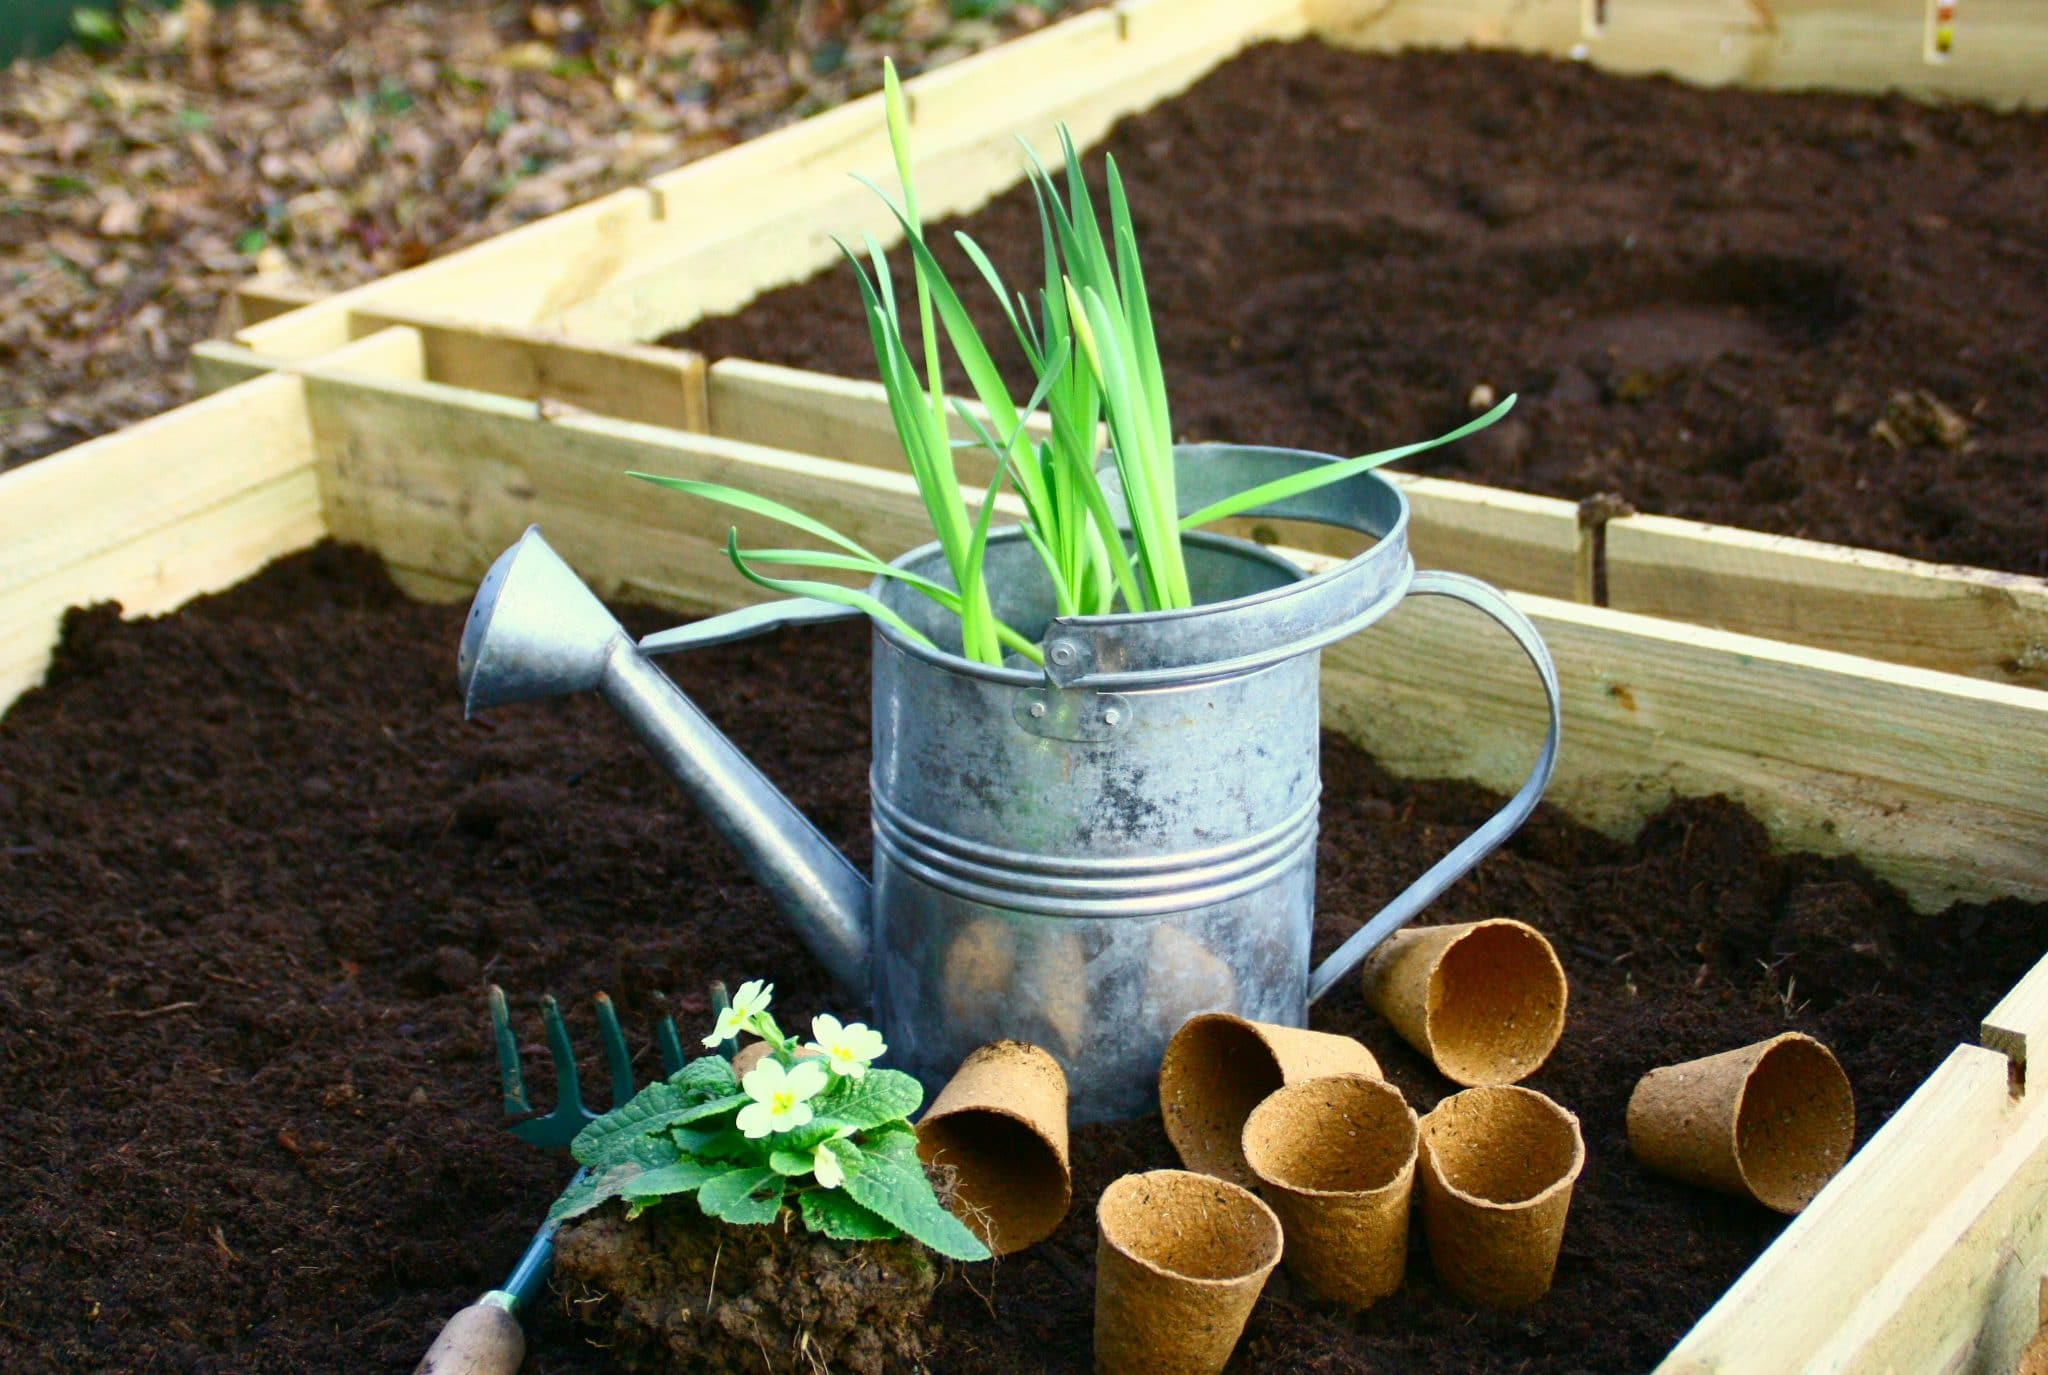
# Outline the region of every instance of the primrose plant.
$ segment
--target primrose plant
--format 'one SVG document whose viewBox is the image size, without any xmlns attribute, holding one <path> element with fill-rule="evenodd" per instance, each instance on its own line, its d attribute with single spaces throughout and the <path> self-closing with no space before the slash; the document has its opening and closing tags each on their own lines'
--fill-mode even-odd
<svg viewBox="0 0 2048 1375">
<path fill-rule="evenodd" d="M 551 1211 L 556 1221 L 575 1217 L 615 1198 L 624 1201 L 628 1217 L 692 1194 L 704 1215 L 735 1224 L 773 1225 L 790 1207 L 810 1231 L 836 1241 L 857 1242 L 909 1236 L 945 1256 L 980 1261 L 990 1254 L 980 1240 L 941 1205 L 923 1169 L 909 1117 L 922 1105 L 923 1091 L 916 1078 L 874 1064 L 888 1050 L 879 1032 L 823 1014 L 813 1019 L 809 1043 L 784 1035 L 769 1011 L 774 986 L 753 980 L 742 986 L 703 1044 L 714 1051 L 747 1034 L 765 1041 L 769 1052 L 741 1078 L 721 1054 L 707 1054 L 585 1127 L 571 1146 L 584 1171 Z"/>
<path fill-rule="evenodd" d="M 867 592 L 827 582 L 769 575 L 763 567 L 802 566 L 904 581 L 960 619 L 963 654 L 982 663 L 1003 664 L 1006 651 L 1042 665 L 1040 646 L 996 618 L 983 572 L 992 514 L 1005 484 L 1014 485 L 1022 506 L 1021 528 L 1043 567 L 1060 617 L 1180 609 L 1194 604 L 1181 541 L 1186 531 L 1326 486 L 1473 434 L 1509 412 L 1514 396 L 1445 435 L 1317 467 L 1241 491 L 1184 516 L 1180 511 L 1171 412 L 1129 200 L 1113 157 L 1105 166 L 1109 233 L 1104 234 L 1071 136 L 1060 126 L 1065 189 L 1024 146 L 1042 228 L 1043 284 L 1036 300 L 1008 288 L 987 254 L 964 233 L 956 243 L 995 297 L 1036 382 L 1028 403 L 1018 407 L 992 354 L 925 237 L 912 170 L 907 106 L 893 64 L 885 64 L 885 115 L 901 200 L 869 182 L 905 235 L 918 318 L 915 345 L 899 307 L 887 253 L 871 235 L 865 241 L 867 262 L 840 244 L 856 273 L 891 417 L 951 574 L 951 586 L 899 569 L 828 525 L 780 503 L 726 485 L 641 473 L 635 476 L 790 526 L 834 546 L 830 549 L 741 549 L 734 529 L 727 553 L 741 575 L 772 590 L 853 607 L 928 648 L 930 640 Z M 993 465 L 977 510 L 969 507 L 956 458 L 961 450 L 979 450 Z M 945 393 L 941 339 L 974 392 L 975 407 Z M 1104 477 L 1113 471 L 1121 499 L 1113 501 Z M 1043 406 L 1044 424 L 1027 423 Z"/>
</svg>

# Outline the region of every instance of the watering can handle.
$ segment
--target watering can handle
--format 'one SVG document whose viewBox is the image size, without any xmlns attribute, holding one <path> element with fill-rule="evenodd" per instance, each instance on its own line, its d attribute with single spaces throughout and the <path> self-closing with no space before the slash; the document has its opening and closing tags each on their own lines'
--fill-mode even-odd
<svg viewBox="0 0 2048 1375">
<path fill-rule="evenodd" d="M 1508 631 L 1535 667 L 1545 694 L 1550 718 L 1541 755 L 1521 788 L 1499 811 L 1429 869 L 1341 945 L 1312 973 L 1307 998 L 1312 1004 L 1353 971 L 1369 954 L 1514 833 L 1533 811 L 1553 773 L 1561 738 L 1561 696 L 1554 664 L 1535 626 L 1498 590 L 1474 578 L 1439 570 L 1417 571 L 1408 589 L 1410 594 L 1447 596 L 1484 612 Z"/>
</svg>

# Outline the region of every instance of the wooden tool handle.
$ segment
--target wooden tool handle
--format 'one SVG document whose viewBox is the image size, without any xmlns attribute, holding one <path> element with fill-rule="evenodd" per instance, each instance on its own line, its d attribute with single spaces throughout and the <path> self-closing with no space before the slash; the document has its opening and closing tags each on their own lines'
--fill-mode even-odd
<svg viewBox="0 0 2048 1375">
<path fill-rule="evenodd" d="M 413 1375 L 515 1375 L 525 1354 L 525 1338 L 517 1318 L 503 1306 L 481 1299 L 450 1318 L 416 1368 Z"/>
</svg>

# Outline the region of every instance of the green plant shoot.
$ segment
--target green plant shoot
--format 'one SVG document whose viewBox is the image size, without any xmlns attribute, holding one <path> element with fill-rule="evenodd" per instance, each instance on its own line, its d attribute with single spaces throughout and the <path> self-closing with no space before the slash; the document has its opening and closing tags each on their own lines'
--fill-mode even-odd
<svg viewBox="0 0 2048 1375">
<path fill-rule="evenodd" d="M 950 574 L 952 587 L 903 571 L 820 521 L 774 501 L 718 484 L 638 474 L 663 485 L 790 526 L 836 547 L 835 551 L 740 548 L 735 529 L 727 553 L 741 575 L 770 590 L 851 606 L 927 648 L 932 640 L 871 594 L 831 583 L 770 575 L 763 565 L 860 573 L 909 585 L 959 619 L 963 654 L 981 663 L 1002 664 L 1007 652 L 1042 664 L 1042 649 L 995 616 L 985 571 L 991 516 L 1007 480 L 1023 505 L 1022 533 L 1039 557 L 1061 617 L 1178 609 L 1194 604 L 1181 537 L 1188 530 L 1320 488 L 1465 437 L 1505 416 L 1515 396 L 1442 436 L 1344 460 L 1258 486 L 1185 515 L 1180 511 L 1171 413 L 1128 196 L 1113 158 L 1106 163 L 1109 232 L 1105 238 L 1071 134 L 1059 128 L 1065 187 L 1024 147 L 1041 221 L 1045 281 L 1036 301 L 1008 289 L 988 256 L 964 233 L 957 242 L 995 297 L 1037 381 L 1032 397 L 1019 408 L 967 309 L 926 241 L 914 179 L 907 105 L 893 63 L 884 63 L 884 111 L 901 201 L 869 182 L 903 231 L 917 307 L 918 351 L 914 351 L 899 311 L 887 254 L 872 237 L 865 240 L 866 261 L 841 242 L 857 280 L 891 417 Z M 969 510 L 955 458 L 962 449 L 983 450 L 995 464 L 978 508 Z M 944 391 L 941 335 L 973 394 L 974 406 Z M 1127 520 L 1120 524 L 1102 474 L 1114 467 Z M 955 419 L 972 438 L 955 440 Z"/>
</svg>

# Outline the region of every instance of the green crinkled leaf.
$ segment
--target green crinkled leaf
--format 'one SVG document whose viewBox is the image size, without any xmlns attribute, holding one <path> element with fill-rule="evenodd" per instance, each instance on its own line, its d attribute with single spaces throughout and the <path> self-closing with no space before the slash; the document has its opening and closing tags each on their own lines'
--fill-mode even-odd
<svg viewBox="0 0 2048 1375">
<path fill-rule="evenodd" d="M 844 1134 L 850 1134 L 857 1129 L 854 1125 L 834 1116 L 820 1115 L 804 1126 L 773 1137 L 772 1142 L 775 1149 L 802 1152 L 809 1155 L 818 1144 Z"/>
<path fill-rule="evenodd" d="M 899 1071 L 872 1068 L 860 1079 L 841 1079 L 823 1097 L 816 1110 L 860 1131 L 909 1118 L 923 1102 L 923 1089 L 915 1078 Z"/>
<path fill-rule="evenodd" d="M 700 1159 L 729 1161 L 750 1164 L 764 1163 L 769 1145 L 766 1141 L 750 1139 L 730 1124 L 710 1130 L 697 1130 L 689 1128 L 676 1128 L 671 1134 L 681 1150 Z"/>
<path fill-rule="evenodd" d="M 667 1081 L 670 1086 L 704 1100 L 728 1096 L 738 1091 L 738 1083 L 729 1061 L 718 1055 L 707 1055 L 687 1064 Z"/>
<path fill-rule="evenodd" d="M 786 1149 L 775 1149 L 769 1157 L 769 1167 L 779 1175 L 787 1177 L 799 1177 L 811 1173 L 815 1160 L 811 1153 Z"/>
<path fill-rule="evenodd" d="M 681 1160 L 674 1164 L 647 1171 L 626 1181 L 618 1192 L 636 1207 L 661 1198 L 694 1192 L 708 1181 L 727 1172 L 723 1165 L 710 1165 L 694 1160 Z"/>
<path fill-rule="evenodd" d="M 687 1065 L 671 1079 L 649 1085 L 626 1104 L 594 1120 L 572 1142 L 572 1154 L 580 1163 L 595 1167 L 607 1166 L 631 1157 L 635 1141 L 666 1134 L 674 1127 L 737 1109 L 749 1100 L 737 1091 L 730 1068 L 719 1057 L 704 1057 Z"/>
<path fill-rule="evenodd" d="M 607 1165 L 583 1169 L 551 1207 L 548 1218 L 553 1221 L 561 1221 L 583 1214 L 622 1194 L 638 1180 L 675 1165 L 681 1156 L 673 1144 L 664 1138 L 638 1138 L 630 1143 L 621 1158 Z"/>
<path fill-rule="evenodd" d="M 704 1214 L 737 1224 L 765 1224 L 773 1221 L 781 1210 L 785 1185 L 772 1169 L 765 1167 L 747 1167 L 715 1175 L 698 1189 L 698 1202 Z M 755 1197 L 756 1193 L 772 1181 L 775 1187 L 766 1197 Z"/>
<path fill-rule="evenodd" d="M 853 1200 L 933 1250 L 960 1261 L 989 1260 L 990 1250 L 938 1201 L 916 1153 L 914 1137 L 891 1132 L 873 1139 L 857 1158 L 845 1161 L 846 1179 L 844 1190 Z"/>
<path fill-rule="evenodd" d="M 849 1241 L 884 1240 L 901 1236 L 901 1231 L 839 1190 L 814 1190 L 800 1195 L 800 1208 L 805 1226 L 813 1232 L 834 1240 Z"/>
</svg>

